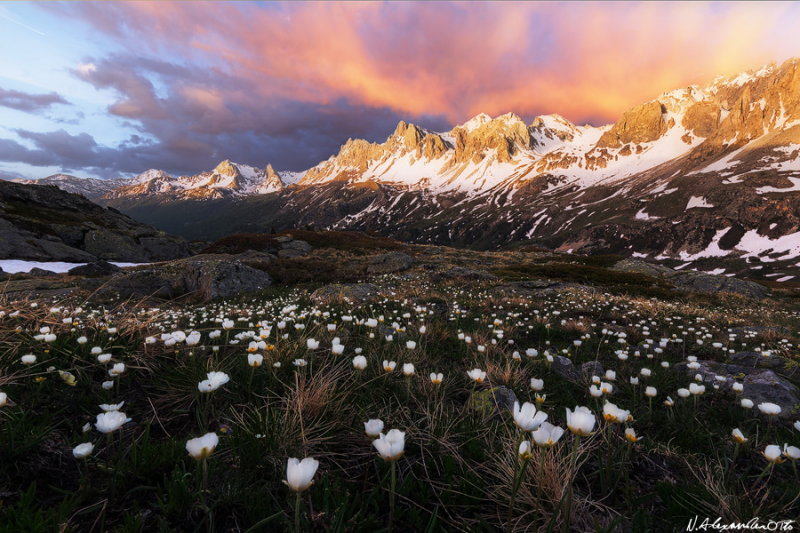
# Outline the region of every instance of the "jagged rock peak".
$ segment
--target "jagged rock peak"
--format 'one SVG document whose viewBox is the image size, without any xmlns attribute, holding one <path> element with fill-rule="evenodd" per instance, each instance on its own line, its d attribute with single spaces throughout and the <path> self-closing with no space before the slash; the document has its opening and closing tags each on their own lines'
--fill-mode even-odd
<svg viewBox="0 0 800 533">
<path fill-rule="evenodd" d="M 223 175 L 233 177 L 239 175 L 239 171 L 235 164 L 233 164 L 230 160 L 226 159 L 219 164 L 215 168 L 213 172 L 215 174 Z"/>
<path fill-rule="evenodd" d="M 136 183 L 142 183 L 156 179 L 169 180 L 173 179 L 171 175 L 162 170 L 156 169 L 150 169 L 146 171 L 139 174 L 132 180 Z"/>
<path fill-rule="evenodd" d="M 274 169 L 271 164 L 267 164 L 266 169 L 265 167 L 266 176 L 267 180 L 276 178 L 280 179 L 279 175 Z"/>
</svg>

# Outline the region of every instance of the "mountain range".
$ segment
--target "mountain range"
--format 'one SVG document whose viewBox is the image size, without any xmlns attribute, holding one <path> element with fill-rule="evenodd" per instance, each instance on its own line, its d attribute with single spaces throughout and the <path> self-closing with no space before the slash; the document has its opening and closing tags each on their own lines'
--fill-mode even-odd
<svg viewBox="0 0 800 533">
<path fill-rule="evenodd" d="M 383 144 L 351 139 L 327 160 L 299 174 L 223 161 L 212 171 L 176 178 L 155 169 L 131 179 L 88 180 L 60 174 L 39 180 L 85 196 L 159 228 L 193 239 L 209 240 L 240 232 L 266 232 L 294 227 L 372 231 L 410 242 L 490 249 L 536 245 L 565 251 L 643 256 L 685 266 L 709 268 L 725 257 L 725 273 L 765 271 L 776 279 L 790 279 L 800 250 L 800 60 L 794 59 L 730 77 L 718 77 L 706 85 L 675 89 L 624 112 L 616 123 L 598 127 L 576 125 L 556 114 L 536 117 L 529 125 L 513 112 L 494 118 L 481 114 L 447 132 L 436 132 L 401 121 Z"/>
</svg>

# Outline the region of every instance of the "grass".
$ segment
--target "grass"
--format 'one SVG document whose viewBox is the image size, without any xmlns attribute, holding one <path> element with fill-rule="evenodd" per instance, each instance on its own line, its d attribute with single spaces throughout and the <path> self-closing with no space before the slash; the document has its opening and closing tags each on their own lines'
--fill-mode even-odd
<svg viewBox="0 0 800 533">
<path fill-rule="evenodd" d="M 766 444 L 800 444 L 791 419 L 768 420 L 740 407 L 734 393 L 708 388 L 698 401 L 676 397 L 692 378 L 674 369 L 689 356 L 724 361 L 729 350 L 760 349 L 797 362 L 800 316 L 792 299 L 759 303 L 732 296 L 660 298 L 650 290 L 669 290 L 648 277 L 607 270 L 610 259 L 546 263 L 531 253 L 523 265 L 484 257 L 502 281 L 542 277 L 594 286 L 594 291 L 574 286 L 546 296 L 496 297 L 489 283 L 431 283 L 425 271 L 377 277 L 383 296 L 362 305 L 313 303 L 309 290 L 328 279 L 340 281 L 344 272 L 329 260 L 344 251 L 334 248 L 320 256 L 269 263 L 279 285 L 256 294 L 190 306 L 162 303 L 82 300 L 79 293 L 64 300 L 0 297 L 0 390 L 9 396 L 0 414 L 0 531 L 291 531 L 294 526 L 294 496 L 284 484 L 288 457 L 313 457 L 321 462 L 311 487 L 300 495 L 302 531 L 385 532 L 388 524 L 390 464 L 378 457 L 363 424 L 374 417 L 406 433 L 405 453 L 397 464 L 395 531 L 505 531 L 519 432 L 508 410 L 496 414 L 470 408 L 472 394 L 504 385 L 522 402 L 536 402 L 529 379 L 543 378 L 547 421 L 566 429 L 565 407 L 588 406 L 597 416 L 594 434 L 580 440 L 571 517 L 562 514 L 573 438 L 569 430 L 552 449 L 534 449 L 518 493 L 510 529 L 516 531 L 562 530 L 567 520 L 570 531 L 682 531 L 693 516 L 722 517 L 726 522 L 794 518 L 800 514 L 798 481 L 789 460 L 758 479 L 767 462 L 761 454 Z M 599 400 L 589 396 L 590 376 L 565 380 L 546 357 L 567 356 L 576 366 L 595 361 L 616 372 L 613 395 Z M 184 450 L 187 439 L 217 432 L 219 444 L 207 461 L 208 514 L 201 503 L 202 467 Z M 102 404 L 124 402 L 120 410 L 132 419 L 109 438 L 91 427 Z M 610 425 L 601 418 L 605 399 L 631 412 L 631 422 Z M 225 372 L 231 380 L 209 394 L 200 394 L 198 385 L 210 371 Z M 113 378 L 91 350 L 94 346 L 126 365 L 125 373 Z M 195 346 L 164 341 L 175 331 L 199 331 L 202 340 Z M 263 339 L 263 366 L 248 367 L 248 346 Z M 727 329 L 747 325 L 784 327 L 730 338 Z M 85 461 L 73 458 L 72 448 L 86 441 L 96 446 Z M 730 430 L 739 426 L 750 440 L 735 453 Z M 466 373 L 476 367 L 488 373 L 483 383 L 472 383 Z M 368 368 L 357 372 L 351 362 L 357 351 L 368 359 Z M 628 382 L 645 367 L 653 372 L 636 387 Z M 658 390 L 651 409 L 643 390 L 648 385 Z M 632 427 L 641 440 L 629 446 L 624 428 Z M 346 348 L 340 356 L 331 350 L 335 336 Z M 428 373 L 443 372 L 443 383 L 432 385 Z M 38 356 L 31 366 L 19 362 L 25 353 Z M 397 361 L 397 370 L 386 373 L 382 361 Z M 366 246 L 366 235 L 341 246 Z M 57 337 L 49 342 L 39 337 L 45 327 Z M 400 369 L 413 363 L 415 374 L 406 378 Z M 321 341 L 318 349 L 308 350 L 309 338 Z M 69 372 L 76 380 L 71 387 L 60 372 Z M 671 409 L 663 404 L 668 394 L 676 403 Z M 656 352 L 661 338 L 672 339 Z"/>
</svg>

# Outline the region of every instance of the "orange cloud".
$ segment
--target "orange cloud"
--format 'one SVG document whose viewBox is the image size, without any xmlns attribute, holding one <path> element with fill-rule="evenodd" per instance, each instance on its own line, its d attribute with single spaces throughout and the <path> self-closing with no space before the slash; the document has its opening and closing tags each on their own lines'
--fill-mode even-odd
<svg viewBox="0 0 800 533">
<path fill-rule="evenodd" d="M 456 124 L 480 112 L 496 115 L 511 111 L 526 116 L 542 113 L 559 113 L 577 122 L 588 118 L 612 122 L 627 108 L 651 100 L 664 91 L 710 80 L 718 74 L 729 75 L 794 55 L 800 48 L 794 30 L 799 9 L 790 3 L 716 3 L 359 3 L 315 2 L 273 5 L 166 2 L 136 2 L 98 6 L 94 3 L 81 4 L 82 15 L 100 29 L 145 47 L 216 69 L 253 84 L 263 99 L 284 99 L 327 105 L 342 99 L 371 107 L 392 109 L 411 118 L 425 115 L 444 116 Z M 190 87 L 183 89 L 189 97 L 218 107 L 226 94 Z"/>
</svg>

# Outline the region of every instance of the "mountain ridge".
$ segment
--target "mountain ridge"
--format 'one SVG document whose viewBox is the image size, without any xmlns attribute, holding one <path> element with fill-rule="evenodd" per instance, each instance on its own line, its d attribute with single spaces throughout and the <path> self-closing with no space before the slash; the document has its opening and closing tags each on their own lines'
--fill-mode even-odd
<svg viewBox="0 0 800 533">
<path fill-rule="evenodd" d="M 402 120 L 382 144 L 351 138 L 332 156 L 304 172 L 295 185 L 288 186 L 269 165 L 262 170 L 224 160 L 215 170 L 196 175 L 128 185 L 107 193 L 99 200 L 146 221 L 191 238 L 216 238 L 235 231 L 265 231 L 312 225 L 318 228 L 368 230 L 414 242 L 498 248 L 510 242 L 529 242 L 563 250 L 604 251 L 692 261 L 727 256 L 768 261 L 800 255 L 800 215 L 795 197 L 800 190 L 800 60 L 793 59 L 708 83 L 671 90 L 624 112 L 615 123 L 600 127 L 578 126 L 558 114 L 538 116 L 528 125 L 514 112 L 492 118 L 482 113 L 446 132 L 435 132 Z M 242 212 L 250 213 L 245 223 L 233 218 Z"/>
</svg>

